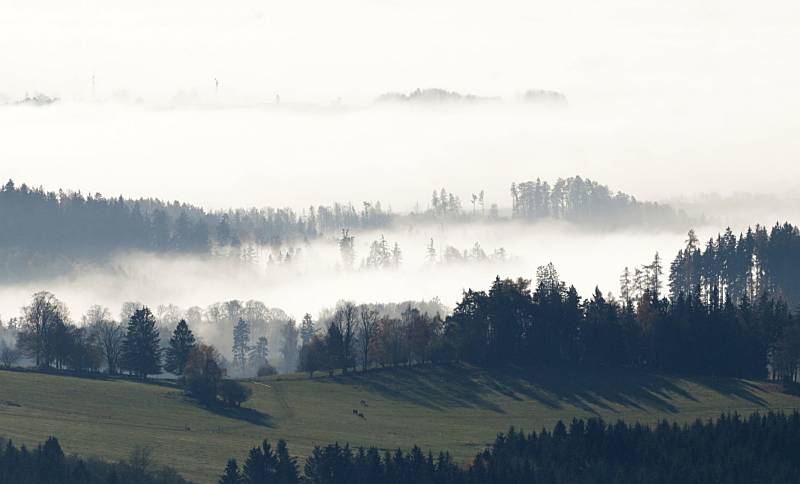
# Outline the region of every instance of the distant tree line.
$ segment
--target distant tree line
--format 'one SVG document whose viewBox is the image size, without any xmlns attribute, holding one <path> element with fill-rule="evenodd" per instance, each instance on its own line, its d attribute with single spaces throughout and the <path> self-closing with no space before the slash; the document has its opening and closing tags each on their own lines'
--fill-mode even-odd
<svg viewBox="0 0 800 484">
<path fill-rule="evenodd" d="M 501 220 L 496 202 L 488 207 L 484 189 L 470 195 L 471 210 L 465 210 L 459 197 L 443 188 L 434 193 L 427 209 L 418 209 L 407 215 L 399 215 L 382 207 L 380 202 L 364 202 L 358 207 L 350 203 L 312 206 L 300 213 L 288 208 L 241 209 L 220 211 L 208 211 L 190 204 L 149 199 L 106 198 L 100 194 L 85 195 L 78 192 L 52 191 L 16 184 L 10 180 L 0 188 L 0 280 L 14 280 L 27 277 L 62 273 L 83 262 L 103 261 L 117 253 L 132 251 L 168 253 L 235 255 L 244 262 L 257 259 L 254 247 L 269 246 L 276 248 L 343 233 L 342 240 L 352 242 L 352 231 L 384 229 L 403 221 L 410 224 L 449 221 Z M 610 226 L 651 225 L 670 225 L 689 220 L 684 214 L 676 212 L 668 206 L 641 202 L 623 193 L 612 194 L 608 188 L 590 180 L 575 177 L 564 180 L 560 179 L 551 187 L 546 181 L 526 182 L 512 185 L 512 217 L 519 220 L 562 219 L 581 224 Z M 285 256 L 282 251 L 269 257 L 274 261 L 285 262 L 298 249 L 290 249 Z"/>
<path fill-rule="evenodd" d="M 106 198 L 99 194 L 85 196 L 79 192 L 50 192 L 9 181 L 0 190 L 0 278 L 13 279 L 32 273 L 39 275 L 48 269 L 55 273 L 71 268 L 75 263 L 130 250 L 205 254 L 213 250 L 226 251 L 250 243 L 260 245 L 279 246 L 288 242 L 309 240 L 326 233 L 335 233 L 344 228 L 365 229 L 382 228 L 391 224 L 393 213 L 384 210 L 379 201 L 374 204 L 365 202 L 360 210 L 351 204 L 311 207 L 301 215 L 288 208 L 244 209 L 210 212 L 188 204 L 176 202 L 169 203 L 154 199 Z"/>
<path fill-rule="evenodd" d="M 485 97 L 469 94 L 464 94 L 439 88 L 430 88 L 420 89 L 418 88 L 408 93 L 394 92 L 383 93 L 376 101 L 385 103 L 389 102 L 423 104 L 443 104 L 470 103 L 492 101 L 496 101 L 500 98 Z"/>
<path fill-rule="evenodd" d="M 316 447 L 306 461 L 302 473 L 282 440 L 274 450 L 268 442 L 252 449 L 241 467 L 234 458 L 229 461 L 218 482 L 222 484 L 302 483 L 313 484 L 568 484 L 579 483 L 600 484 L 725 483 L 738 484 L 795 482 L 800 474 L 800 462 L 796 454 L 800 439 L 800 415 L 796 411 L 788 415 L 782 413 L 754 414 L 747 418 L 726 414 L 714 421 L 699 421 L 682 426 L 664 421 L 653 427 L 640 424 L 606 423 L 598 418 L 573 420 L 568 426 L 559 421 L 551 431 L 527 433 L 510 429 L 507 434 L 500 434 L 490 446 L 476 455 L 467 467 L 459 466 L 448 453 L 426 454 L 417 446 L 407 453 L 399 449 L 393 452 L 336 444 Z"/>
<path fill-rule="evenodd" d="M 43 443 L 32 449 L 28 449 L 25 445 L 17 446 L 10 440 L 0 439 L 0 483 L 7 484 L 189 484 L 173 468 L 156 466 L 152 458 L 152 452 L 146 448 L 135 448 L 129 459 L 114 463 L 110 463 L 96 459 L 87 459 L 65 454 L 56 438 L 51 436 Z"/>
</svg>

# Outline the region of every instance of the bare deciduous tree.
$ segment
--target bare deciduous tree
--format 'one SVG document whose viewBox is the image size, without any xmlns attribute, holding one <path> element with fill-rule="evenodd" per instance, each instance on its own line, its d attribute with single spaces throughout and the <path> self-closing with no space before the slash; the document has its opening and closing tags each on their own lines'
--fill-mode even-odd
<svg viewBox="0 0 800 484">
<path fill-rule="evenodd" d="M 120 361 L 125 333 L 123 326 L 109 319 L 105 319 L 97 322 L 91 326 L 91 330 L 96 336 L 103 357 L 106 361 L 107 370 L 109 374 L 115 374 L 119 368 Z"/>
<path fill-rule="evenodd" d="M 362 358 L 362 368 L 365 372 L 369 366 L 370 358 L 370 350 L 378 325 L 378 321 L 379 315 L 378 311 L 366 305 L 360 305 L 359 310 L 358 343 Z"/>
<path fill-rule="evenodd" d="M 0 364 L 5 368 L 10 368 L 18 363 L 22 356 L 20 351 L 13 347 L 5 343 L 5 341 L 0 341 Z"/>
</svg>

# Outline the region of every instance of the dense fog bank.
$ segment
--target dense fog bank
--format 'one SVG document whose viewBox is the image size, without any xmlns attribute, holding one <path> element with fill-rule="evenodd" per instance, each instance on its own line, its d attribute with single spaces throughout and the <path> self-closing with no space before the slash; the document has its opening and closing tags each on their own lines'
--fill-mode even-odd
<svg viewBox="0 0 800 484">
<path fill-rule="evenodd" d="M 79 315 L 92 304 L 101 304 L 116 310 L 124 301 L 140 301 L 151 306 L 174 304 L 181 307 L 204 306 L 218 301 L 258 299 L 298 319 L 307 312 L 315 314 L 343 299 L 364 302 L 386 302 L 438 298 L 447 305 L 452 305 L 466 288 L 482 288 L 497 275 L 511 277 L 533 277 L 538 266 L 553 262 L 564 279 L 575 285 L 583 293 L 590 293 L 597 284 L 605 292 L 617 292 L 619 275 L 623 268 L 649 262 L 657 250 L 670 259 L 684 243 L 685 234 L 672 232 L 657 233 L 629 231 L 606 234 L 578 230 L 568 224 L 547 222 L 535 224 L 481 224 L 443 227 L 426 226 L 398 231 L 372 232 L 357 235 L 355 239 L 355 263 L 352 270 L 345 270 L 337 240 L 330 239 L 296 246 L 292 261 L 278 263 L 279 255 L 288 251 L 261 247 L 252 261 L 242 262 L 239 256 L 190 257 L 131 254 L 119 256 L 109 268 L 93 268 L 56 278 L 4 286 L 0 291 L 0 314 L 6 317 L 15 315 L 33 292 L 46 289 L 54 293 Z M 402 261 L 398 268 L 377 269 L 361 268 L 370 253 L 370 245 L 382 236 L 391 247 L 396 242 L 402 252 Z M 463 261 L 444 259 L 448 246 L 468 255 Z M 476 241 L 485 255 L 485 260 L 477 260 L 472 256 Z M 437 262 L 431 263 L 428 252 L 432 238 Z M 503 259 L 491 256 L 500 248 L 505 252 Z"/>
</svg>

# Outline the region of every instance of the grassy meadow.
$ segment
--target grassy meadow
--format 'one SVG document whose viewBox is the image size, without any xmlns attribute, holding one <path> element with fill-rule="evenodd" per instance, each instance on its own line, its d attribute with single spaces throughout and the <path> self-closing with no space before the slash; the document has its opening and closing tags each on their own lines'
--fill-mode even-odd
<svg viewBox="0 0 800 484">
<path fill-rule="evenodd" d="M 249 448 L 264 439 L 286 439 L 292 452 L 302 459 L 317 444 L 335 442 L 390 448 L 420 446 L 427 451 L 448 450 L 464 463 L 508 426 L 526 429 L 551 428 L 558 419 L 599 416 L 607 420 L 621 419 L 651 423 L 663 418 L 681 421 L 712 418 L 728 410 L 744 414 L 771 409 L 800 409 L 800 398 L 782 393 L 780 385 L 765 382 L 717 378 L 691 378 L 615 370 L 578 371 L 526 370 L 490 371 L 455 365 L 380 370 L 343 376 L 309 378 L 301 374 L 248 381 L 254 397 L 238 410 L 213 410 L 198 405 L 170 383 L 139 383 L 122 379 L 87 378 L 16 371 L 0 371 L 0 435 L 31 445 L 55 434 L 67 452 L 110 459 L 126 458 L 136 446 L 150 446 L 157 463 L 173 465 L 185 476 L 198 482 L 214 482 L 229 457 L 244 459 Z M 354 408 L 363 414 L 363 418 L 353 414 Z"/>
</svg>

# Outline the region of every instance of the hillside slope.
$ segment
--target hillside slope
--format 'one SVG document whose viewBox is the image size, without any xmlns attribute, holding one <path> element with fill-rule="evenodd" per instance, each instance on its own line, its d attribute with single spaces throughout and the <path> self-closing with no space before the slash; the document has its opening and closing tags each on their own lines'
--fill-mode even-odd
<svg viewBox="0 0 800 484">
<path fill-rule="evenodd" d="M 593 416 L 651 423 L 662 418 L 686 421 L 698 418 L 712 418 L 725 411 L 748 413 L 758 410 L 800 408 L 800 398 L 781 393 L 779 385 L 741 380 L 685 378 L 619 371 L 559 372 L 540 370 L 493 373 L 469 367 L 442 367 L 383 370 L 369 373 L 310 380 L 301 378 L 265 379 L 248 383 L 255 392 L 242 411 L 220 413 L 201 408 L 172 386 L 116 380 L 90 379 L 0 370 L 0 434 L 31 445 L 55 434 L 68 452 L 111 459 L 125 458 L 136 445 L 150 445 L 159 463 L 172 465 L 188 478 L 208 483 L 221 471 L 228 457 L 245 458 L 247 450 L 262 439 L 287 439 L 292 451 L 303 457 L 316 445 L 336 441 L 390 448 L 417 444 L 430 451 L 449 450 L 460 460 L 466 460 L 510 425 L 526 429 L 550 427 L 559 419 Z M 353 408 L 363 412 L 364 418 L 353 415 Z"/>
</svg>

